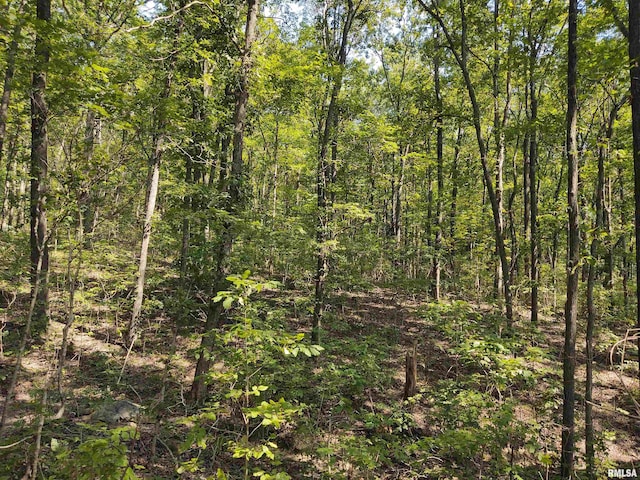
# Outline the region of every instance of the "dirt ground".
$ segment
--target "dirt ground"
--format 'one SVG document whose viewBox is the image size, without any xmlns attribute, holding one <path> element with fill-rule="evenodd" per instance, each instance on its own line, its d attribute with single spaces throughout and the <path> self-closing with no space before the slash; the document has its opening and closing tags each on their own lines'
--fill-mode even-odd
<svg viewBox="0 0 640 480">
<path fill-rule="evenodd" d="M 31 345 L 22 361 L 22 370 L 8 417 L 8 440 L 19 439 L 33 431 L 40 391 L 47 385 L 54 386 L 66 399 L 64 412 L 60 412 L 60 395 L 51 395 L 54 403 L 51 410 L 70 423 L 89 422 L 96 405 L 107 399 L 126 399 L 142 406 L 149 411 L 162 402 L 166 409 L 162 422 L 190 413 L 186 397 L 194 371 L 193 348 L 197 346 L 196 338 L 182 335 L 173 336 L 172 320 L 160 314 L 146 324 L 145 340 L 127 356 L 119 334 L 124 321 L 104 306 L 96 306 L 93 310 L 79 313 L 70 333 L 71 343 L 62 384 L 58 387 L 53 376 L 63 329 L 63 323 L 52 321 L 44 342 Z M 357 339 L 362 333 L 388 338 L 388 354 L 380 366 L 392 381 L 387 389 L 365 388 L 358 402 L 360 411 L 375 412 L 380 404 L 401 404 L 405 379 L 405 353 L 416 347 L 418 356 L 418 391 L 427 391 L 439 381 L 460 375 L 460 365 L 447 340 L 416 312 L 424 305 L 420 297 L 386 289 L 377 288 L 361 293 L 337 292 L 329 310 L 333 319 L 327 326 L 325 337 L 335 340 Z M 609 433 L 605 436 L 606 459 L 613 465 L 636 465 L 640 460 L 640 407 L 637 403 L 637 363 L 626 360 L 625 368 L 609 365 L 607 355 L 600 353 L 595 362 L 593 405 L 596 431 Z M 283 440 L 280 450 L 286 464 L 302 478 L 331 478 L 326 466 L 311 453 L 317 445 L 350 435 L 362 435 L 363 425 L 357 422 L 348 425 L 326 410 L 328 416 L 319 424 L 324 429 L 311 435 L 279 435 Z M 152 478 L 174 478 L 175 449 L 171 439 L 163 439 L 157 435 L 157 422 L 143 417 L 140 430 L 143 434 L 134 452 Z M 562 319 L 541 315 L 539 327 L 542 337 L 539 345 L 550 353 L 546 360 L 531 362 L 528 367 L 559 379 L 562 371 L 562 347 L 564 328 Z M 578 344 L 577 392 L 578 462 L 582 465 L 584 453 L 584 339 Z M 520 402 L 517 414 L 519 420 L 526 421 L 537 413 L 527 403 L 541 396 L 549 385 L 544 374 L 533 389 L 514 393 Z M 4 406 L 8 385 L 13 371 L 14 357 L 3 354 L 0 358 L 0 402 Z M 428 404 L 418 402 L 411 410 L 417 435 L 434 433 L 428 423 Z M 292 306 L 288 323 L 290 331 L 309 332 L 309 317 Z M 561 427 L 552 421 L 544 433 L 559 452 Z M 375 478 L 402 478 L 403 465 L 382 467 Z M 296 304 L 280 298 L 280 294 L 267 292 L 264 299 L 280 306 Z M 6 353 L 19 335 L 8 332 L 3 349 Z M 493 311 L 492 306 L 472 304 L 472 310 L 483 314 Z M 30 440 L 18 445 L 27 456 Z M 314 470 L 326 472 L 323 477 L 305 473 Z M 526 312 L 521 312 L 519 322 L 527 322 Z M 598 339 L 604 352 L 608 339 Z M 154 455 L 152 460 L 146 459 L 152 448 Z M 350 358 L 337 359 L 348 364 Z"/>
</svg>

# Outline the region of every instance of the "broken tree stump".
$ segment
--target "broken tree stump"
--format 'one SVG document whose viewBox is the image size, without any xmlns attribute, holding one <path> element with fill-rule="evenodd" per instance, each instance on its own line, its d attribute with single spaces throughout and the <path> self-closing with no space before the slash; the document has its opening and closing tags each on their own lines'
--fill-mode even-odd
<svg viewBox="0 0 640 480">
<path fill-rule="evenodd" d="M 416 395 L 417 391 L 417 346 L 415 341 L 412 350 L 407 352 L 405 362 L 406 376 L 403 399 L 405 400 Z"/>
</svg>

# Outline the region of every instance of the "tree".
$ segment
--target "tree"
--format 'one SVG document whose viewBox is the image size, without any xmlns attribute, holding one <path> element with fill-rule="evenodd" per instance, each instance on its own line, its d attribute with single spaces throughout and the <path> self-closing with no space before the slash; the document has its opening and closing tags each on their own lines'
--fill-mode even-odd
<svg viewBox="0 0 640 480">
<path fill-rule="evenodd" d="M 635 219 L 636 272 L 640 272 L 640 5 L 634 1 L 629 1 L 629 24 L 628 33 L 630 66 L 631 88 L 631 100 L 632 116 L 631 120 L 633 139 L 633 159 L 634 181 Z M 637 288 L 636 299 L 637 312 L 636 323 L 636 328 L 640 328 L 640 288 Z M 638 346 L 640 352 L 640 338 L 638 338 Z M 640 375 L 640 357 L 639 359 L 639 377 Z"/>
<path fill-rule="evenodd" d="M 237 89 L 235 93 L 235 104 L 233 120 L 232 155 L 232 161 L 229 178 L 225 179 L 226 174 L 221 164 L 220 183 L 222 188 L 228 195 L 225 205 L 226 212 L 230 215 L 238 215 L 241 211 L 242 204 L 244 168 L 243 157 L 244 138 L 247 118 L 247 110 L 249 98 L 249 82 L 253 63 L 252 54 L 252 49 L 257 33 L 257 23 L 260 7 L 259 0 L 247 0 L 247 8 L 244 44 L 241 53 L 241 62 Z M 198 403 L 204 399 L 206 392 L 205 376 L 209 369 L 211 358 L 211 349 L 214 344 L 214 328 L 219 327 L 220 316 L 222 312 L 222 306 L 221 301 L 210 305 L 190 394 L 191 400 Z M 217 254 L 213 265 L 214 273 L 213 285 L 219 290 L 223 290 L 226 279 L 228 262 L 235 235 L 234 226 L 230 220 L 226 220 L 219 235 Z"/>
<path fill-rule="evenodd" d="M 362 0 L 356 3 L 352 0 L 347 0 L 346 9 L 341 5 L 334 5 L 331 13 L 329 8 L 326 9 L 322 22 L 324 47 L 329 53 L 328 64 L 336 71 L 331 76 L 327 90 L 329 94 L 323 107 L 319 125 L 318 158 L 316 180 L 317 207 L 316 242 L 317 243 L 316 270 L 314 279 L 315 287 L 314 310 L 312 328 L 312 341 L 319 344 L 325 299 L 325 282 L 329 268 L 329 255 L 327 242 L 332 238 L 329 229 L 331 210 L 329 187 L 335 182 L 336 165 L 334 160 L 329 159 L 329 147 L 336 153 L 337 143 L 337 132 L 339 119 L 338 104 L 340 92 L 342 88 L 350 34 L 355 18 L 362 6 Z M 331 31 L 336 25 L 340 25 L 339 30 Z M 333 40 L 337 35 L 337 43 Z"/>
<path fill-rule="evenodd" d="M 483 179 L 491 205 L 494 223 L 494 232 L 496 244 L 496 249 L 500 263 L 500 268 L 507 320 L 511 327 L 513 320 L 513 306 L 511 289 L 509 279 L 509 263 L 507 259 L 502 211 L 500 179 L 495 189 L 493 182 L 489 161 L 488 143 L 485 139 L 483 131 L 481 107 L 477 97 L 475 85 L 472 79 L 469 67 L 468 25 L 464 1 L 460 0 L 459 7 L 461 21 L 460 38 L 455 40 L 450 29 L 446 24 L 437 4 L 429 3 L 419 0 L 420 4 L 439 24 L 463 76 L 464 82 L 472 109 L 473 122 L 483 174 Z M 502 146 L 500 141 L 497 147 L 497 161 L 501 164 Z M 500 167 L 496 173 L 500 177 Z M 498 116 L 498 127 L 500 123 Z"/>
<path fill-rule="evenodd" d="M 568 254 L 566 270 L 567 274 L 567 295 L 565 307 L 565 327 L 563 361 L 563 409 L 562 432 L 561 473 L 563 480 L 572 480 L 574 472 L 575 426 L 575 395 L 576 343 L 580 249 L 579 213 L 578 198 L 578 155 L 577 132 L 577 27 L 578 13 L 577 0 L 569 0 L 568 15 L 567 94 L 567 127 L 566 148 L 568 175 L 568 188 L 567 192 L 568 212 Z"/>
<path fill-rule="evenodd" d="M 164 79 L 158 107 L 155 111 L 153 130 L 153 141 L 151 157 L 149 163 L 146 193 L 145 212 L 136 284 L 136 294 L 130 320 L 127 329 L 125 338 L 126 344 L 132 347 L 139 334 L 139 323 L 144 295 L 145 281 L 153 217 L 155 211 L 160 179 L 160 166 L 163 154 L 166 148 L 168 117 L 168 103 L 171 99 L 176 63 L 176 51 L 183 27 L 183 15 L 179 14 L 174 34 L 172 51 L 169 55 L 167 65 L 164 72 Z M 183 3 L 180 8 L 184 7 Z"/>
<path fill-rule="evenodd" d="M 37 0 L 37 19 L 41 22 L 35 42 L 35 54 L 34 71 L 32 77 L 31 106 L 31 152 L 30 173 L 31 177 L 30 196 L 30 250 L 32 295 L 36 297 L 36 302 L 33 325 L 36 332 L 42 332 L 47 326 L 49 313 L 48 309 L 49 293 L 48 279 L 49 271 L 49 257 L 46 206 L 48 169 L 48 110 L 45 94 L 50 53 L 48 31 L 46 25 L 51 19 L 51 5 L 50 0 Z"/>
<path fill-rule="evenodd" d="M 2 94 L 0 101 L 0 165 L 4 159 L 5 144 L 7 129 L 8 112 L 12 93 L 18 52 L 18 47 L 24 21 L 21 19 L 17 19 L 11 35 L 11 40 L 7 50 L 7 54 Z M 10 187 L 9 176 L 14 159 L 10 154 L 6 169 L 3 202 L 2 200 L 0 219 L 0 231 L 6 230 L 9 205 L 9 191 Z M 23 15 L 24 6 L 24 2 L 21 2 L 17 10 L 18 15 Z"/>
<path fill-rule="evenodd" d="M 443 231 L 443 201 L 444 188 L 443 165 L 444 132 L 443 125 L 443 104 L 441 91 L 440 72 L 441 67 L 439 50 L 441 47 L 436 43 L 435 47 L 436 51 L 434 57 L 434 87 L 436 99 L 437 114 L 436 127 L 436 131 L 437 183 L 436 222 L 436 231 L 434 261 L 434 271 L 435 283 L 434 296 L 436 301 L 440 301 L 441 295 L 441 274 Z M 437 43 L 439 39 L 438 27 L 434 27 L 435 32 L 434 36 Z"/>
</svg>

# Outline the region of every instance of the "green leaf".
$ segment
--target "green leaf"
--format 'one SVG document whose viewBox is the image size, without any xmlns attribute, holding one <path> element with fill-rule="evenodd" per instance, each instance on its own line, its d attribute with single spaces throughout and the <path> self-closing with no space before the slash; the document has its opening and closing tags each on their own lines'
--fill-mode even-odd
<svg viewBox="0 0 640 480">
<path fill-rule="evenodd" d="M 222 469 L 218 468 L 216 475 L 216 479 L 219 480 L 227 480 L 228 477 Z"/>
<path fill-rule="evenodd" d="M 546 453 L 542 453 L 538 455 L 538 458 L 542 465 L 546 467 L 550 467 L 553 463 L 553 459 L 551 455 L 551 454 Z"/>
<path fill-rule="evenodd" d="M 61 444 L 59 440 L 55 438 L 51 438 L 50 447 L 53 452 L 55 452 L 59 450 L 61 446 Z"/>
</svg>

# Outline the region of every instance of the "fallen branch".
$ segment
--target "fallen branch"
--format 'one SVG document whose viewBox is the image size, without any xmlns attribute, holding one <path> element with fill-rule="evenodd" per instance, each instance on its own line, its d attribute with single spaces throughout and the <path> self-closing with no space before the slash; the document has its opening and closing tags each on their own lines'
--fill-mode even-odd
<svg viewBox="0 0 640 480">
<path fill-rule="evenodd" d="M 640 420 L 640 416 L 634 415 L 627 412 L 623 410 L 616 408 L 608 407 L 604 405 L 598 404 L 590 401 L 586 401 L 586 403 L 604 410 L 609 411 L 613 413 L 617 413 L 636 420 Z"/>
<path fill-rule="evenodd" d="M 640 337 L 640 327 L 627 330 L 623 339 L 617 342 L 611 347 L 610 352 L 610 364 L 614 365 L 613 357 L 616 349 L 619 345 L 623 344 L 623 351 L 621 359 L 621 365 L 625 364 L 624 363 L 624 358 L 626 350 L 626 346 L 627 342 L 632 341 L 638 340 Z M 630 332 L 635 332 L 639 333 L 630 337 L 629 336 Z"/>
<path fill-rule="evenodd" d="M 5 445 L 0 445 L 0 450 L 3 450 L 12 448 L 22 443 L 31 438 L 32 437 L 26 437 L 24 438 L 11 444 Z"/>
<path fill-rule="evenodd" d="M 616 349 L 620 344 L 623 344 L 623 349 L 620 362 L 622 368 L 624 365 L 624 360 L 627 342 L 636 341 L 640 338 L 640 328 L 633 328 L 626 331 L 624 339 L 617 342 L 613 345 L 610 351 L 610 362 L 613 367 L 613 356 Z M 640 420 L 640 405 L 624 380 L 620 371 L 615 371 L 625 391 L 633 403 L 639 416 L 634 416 L 627 414 L 632 418 Z M 640 363 L 640 351 L 638 351 L 638 360 Z M 629 336 L 632 331 L 635 335 Z"/>
</svg>

